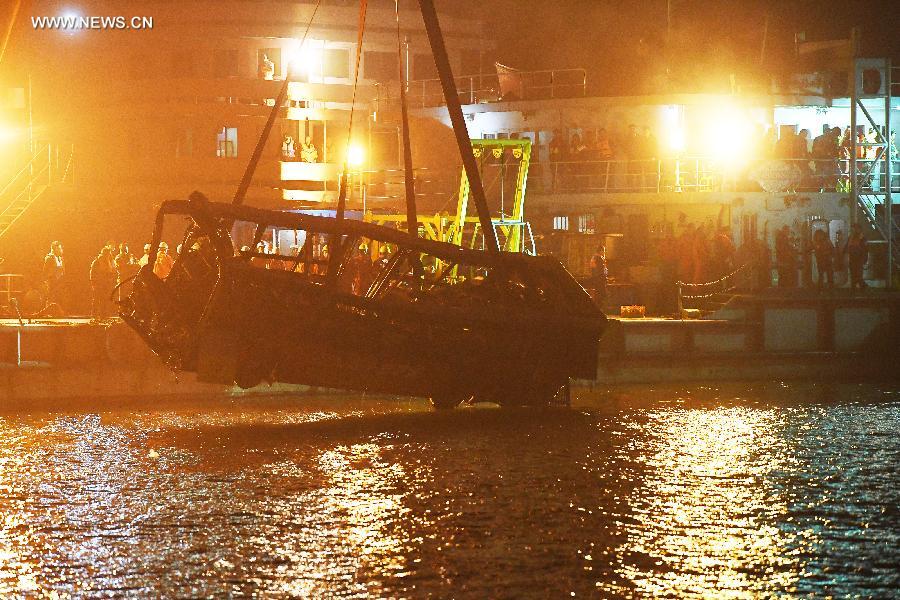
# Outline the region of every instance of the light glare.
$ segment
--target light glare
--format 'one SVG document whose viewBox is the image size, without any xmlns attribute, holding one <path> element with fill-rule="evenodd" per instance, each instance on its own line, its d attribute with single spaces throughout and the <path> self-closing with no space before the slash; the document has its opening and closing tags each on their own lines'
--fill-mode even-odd
<svg viewBox="0 0 900 600">
<path fill-rule="evenodd" d="M 298 44 L 287 53 L 287 60 L 290 68 L 297 73 L 301 73 L 312 76 L 318 73 L 321 62 L 321 49 L 312 41 L 308 41 L 302 45 Z"/>
<path fill-rule="evenodd" d="M 364 162 L 365 158 L 365 153 L 362 147 L 356 144 L 350 146 L 348 153 L 348 161 L 351 166 L 357 167 L 361 166 Z"/>
<path fill-rule="evenodd" d="M 712 112 L 705 131 L 706 147 L 714 155 L 730 166 L 735 166 L 746 159 L 750 143 L 751 131 L 750 122 L 746 114 L 732 106 L 724 106 L 717 109 Z"/>
</svg>

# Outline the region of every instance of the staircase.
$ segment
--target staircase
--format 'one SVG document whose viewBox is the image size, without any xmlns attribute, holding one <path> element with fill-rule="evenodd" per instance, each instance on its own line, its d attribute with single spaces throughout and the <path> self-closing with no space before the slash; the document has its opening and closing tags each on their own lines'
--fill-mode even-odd
<svg viewBox="0 0 900 600">
<path fill-rule="evenodd" d="M 884 194 L 860 193 L 857 197 L 860 210 L 866 223 L 876 232 L 885 240 L 891 239 L 891 249 L 893 261 L 894 274 L 900 274 L 900 225 L 896 222 L 896 217 L 900 216 L 900 206 L 897 207 L 894 220 L 890 223 L 890 231 L 883 217 Z"/>
<path fill-rule="evenodd" d="M 73 164 L 74 153 L 71 146 L 64 151 L 56 144 L 44 143 L 38 145 L 34 153 L 24 165 L 0 190 L 0 239 L 4 236 L 16 222 L 46 191 L 51 185 L 61 183 L 71 183 L 74 175 Z"/>
</svg>

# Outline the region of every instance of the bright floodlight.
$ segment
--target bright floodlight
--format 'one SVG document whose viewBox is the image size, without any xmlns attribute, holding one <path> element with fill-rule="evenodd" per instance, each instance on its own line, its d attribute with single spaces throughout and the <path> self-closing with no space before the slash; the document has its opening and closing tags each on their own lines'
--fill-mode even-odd
<svg viewBox="0 0 900 600">
<path fill-rule="evenodd" d="M 18 133 L 16 129 L 7 125 L 0 123 L 0 143 L 5 143 L 13 141 L 17 136 L 18 138 Z"/>
<path fill-rule="evenodd" d="M 687 145 L 684 124 L 684 107 L 679 105 L 670 105 L 665 107 L 662 115 L 663 119 L 664 130 L 666 134 L 665 141 L 674 154 L 681 154 L 685 149 Z"/>
<path fill-rule="evenodd" d="M 363 148 L 356 144 L 350 146 L 348 153 L 348 161 L 351 166 L 357 167 L 361 166 L 364 162 L 365 158 L 365 154 Z"/>
<path fill-rule="evenodd" d="M 686 144 L 685 132 L 681 127 L 677 126 L 670 130 L 669 134 L 668 142 L 671 149 L 677 153 L 683 152 L 685 150 Z"/>
<path fill-rule="evenodd" d="M 322 55 L 321 50 L 313 39 L 300 46 L 299 44 L 287 51 L 287 62 L 290 68 L 297 73 L 303 73 L 309 76 L 315 75 L 320 69 Z"/>
<path fill-rule="evenodd" d="M 717 108 L 710 112 L 705 130 L 706 147 L 712 155 L 720 159 L 728 165 L 735 166 L 746 160 L 750 145 L 751 129 L 751 123 L 747 114 L 733 106 L 725 106 Z"/>
</svg>

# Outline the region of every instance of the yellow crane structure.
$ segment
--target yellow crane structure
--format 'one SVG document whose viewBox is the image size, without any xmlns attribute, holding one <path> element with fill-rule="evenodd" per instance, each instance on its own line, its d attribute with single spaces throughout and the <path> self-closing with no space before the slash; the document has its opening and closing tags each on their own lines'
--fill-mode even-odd
<svg viewBox="0 0 900 600">
<path fill-rule="evenodd" d="M 527 139 L 471 139 L 473 156 L 477 159 L 486 159 L 490 153 L 494 159 L 511 160 L 517 163 L 515 186 L 511 213 L 491 216 L 491 222 L 502 251 L 507 252 L 535 254 L 531 228 L 524 215 L 526 188 L 532 145 L 531 140 Z M 456 214 L 439 213 L 432 215 L 417 215 L 421 233 L 427 238 L 466 247 L 483 249 L 483 232 L 480 217 L 468 215 L 470 195 L 469 181 L 463 168 L 460 180 Z M 381 225 L 392 224 L 399 228 L 407 229 L 407 216 L 366 212 L 363 220 Z"/>
</svg>

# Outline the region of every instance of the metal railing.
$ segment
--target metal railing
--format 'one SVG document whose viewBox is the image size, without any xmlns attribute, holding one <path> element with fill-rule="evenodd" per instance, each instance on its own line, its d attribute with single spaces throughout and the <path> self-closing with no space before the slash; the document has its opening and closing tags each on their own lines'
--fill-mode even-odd
<svg viewBox="0 0 900 600">
<path fill-rule="evenodd" d="M 36 199 L 42 195 L 49 185 L 56 183 L 70 183 L 74 178 L 74 153 L 72 145 L 62 149 L 59 145 L 44 142 L 37 145 L 36 150 L 20 169 L 0 190 L 0 238 L 20 218 Z"/>
<path fill-rule="evenodd" d="M 762 159 L 748 161 L 738 168 L 713 157 L 685 157 L 664 159 L 599 161 L 591 160 L 544 161 L 531 163 L 527 182 L 529 193 L 600 193 L 735 192 L 763 191 L 809 193 L 850 191 L 849 159 L 786 160 Z M 363 193 L 373 200 L 402 200 L 405 194 L 402 169 L 356 171 L 350 175 L 355 193 Z M 457 169 L 434 169 L 420 168 L 415 170 L 417 196 L 439 196 L 450 199 L 458 192 L 460 173 Z M 859 194 L 884 192 L 887 184 L 882 168 L 869 169 L 875 159 L 857 159 Z M 508 165 L 505 177 L 499 174 L 498 164 L 485 164 L 483 178 L 486 189 L 496 186 L 512 186 L 515 182 L 514 165 Z M 892 163 L 892 190 L 900 193 L 900 160 Z"/>
<path fill-rule="evenodd" d="M 369 202 L 393 202 L 400 206 L 405 198 L 405 173 L 403 169 L 385 169 L 381 170 L 372 170 L 354 171 L 349 174 L 349 184 L 348 188 L 353 195 L 359 194 Z M 459 174 L 458 170 L 444 169 L 439 170 L 424 168 L 415 168 L 414 173 L 416 197 L 439 197 L 445 200 L 450 200 L 458 190 L 459 182 Z"/>
<path fill-rule="evenodd" d="M 850 188 L 848 159 L 767 159 L 749 160 L 738 167 L 715 157 L 684 157 L 665 159 L 596 161 L 592 160 L 539 162 L 532 162 L 528 183 L 530 190 L 548 193 L 618 193 L 701 192 L 728 191 L 825 192 L 847 192 Z M 885 176 L 874 159 L 857 159 L 859 191 L 883 191 L 887 185 Z M 900 160 L 892 163 L 891 189 L 900 192 Z"/>
<path fill-rule="evenodd" d="M 587 95 L 586 70 L 578 68 L 516 72 L 503 77 L 513 78 L 515 91 L 505 97 L 502 96 L 499 76 L 494 73 L 454 77 L 461 104 L 473 104 L 499 101 L 583 97 Z M 446 104 L 439 79 L 425 79 L 408 81 L 407 104 L 413 108 L 421 108 L 441 106 Z M 396 82 L 392 84 L 376 84 L 376 110 L 388 109 L 399 102 L 399 92 Z"/>
<path fill-rule="evenodd" d="M 751 288 L 757 275 L 754 271 L 756 263 L 750 260 L 727 274 L 713 281 L 698 283 L 676 281 L 677 293 L 677 308 L 679 317 L 683 318 L 686 304 L 692 304 L 691 308 L 704 308 L 709 309 L 723 307 L 732 296 L 742 287 Z"/>
</svg>

